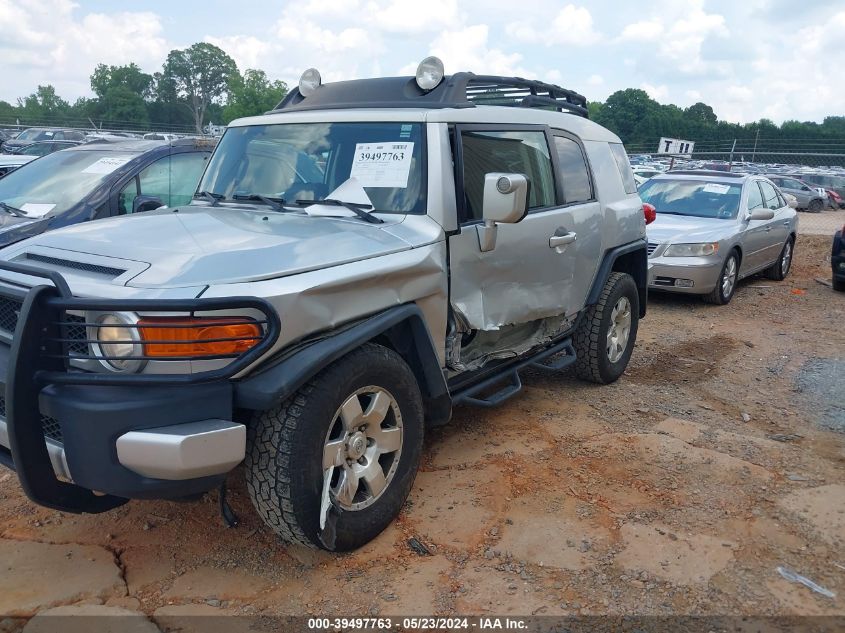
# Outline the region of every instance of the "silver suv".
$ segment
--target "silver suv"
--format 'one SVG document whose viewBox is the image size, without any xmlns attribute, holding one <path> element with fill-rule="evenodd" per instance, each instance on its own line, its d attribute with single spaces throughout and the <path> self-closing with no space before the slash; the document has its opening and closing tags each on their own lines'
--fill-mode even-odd
<svg viewBox="0 0 845 633">
<path fill-rule="evenodd" d="M 521 79 L 459 73 L 445 77 L 437 60 L 428 59 L 416 76 L 322 83 L 312 69 L 274 111 L 232 123 L 213 154 L 192 204 L 62 229 L 9 247 L 0 253 L 0 369 L 5 389 L 0 427 L 0 459 L 17 470 L 23 488 L 34 502 L 71 512 L 103 512 L 134 498 L 184 498 L 221 486 L 221 504 L 226 474 L 242 462 L 249 492 L 261 518 L 287 541 L 339 551 L 357 548 L 379 534 L 401 510 L 417 471 L 426 429 L 448 422 L 454 404 L 494 406 L 521 390 L 519 372 L 528 365 L 555 372 L 571 365 L 579 377 L 598 383 L 615 382 L 627 365 L 646 306 L 647 264 L 644 211 L 623 146 L 614 134 L 587 119 L 584 97 L 559 87 Z"/>
</svg>

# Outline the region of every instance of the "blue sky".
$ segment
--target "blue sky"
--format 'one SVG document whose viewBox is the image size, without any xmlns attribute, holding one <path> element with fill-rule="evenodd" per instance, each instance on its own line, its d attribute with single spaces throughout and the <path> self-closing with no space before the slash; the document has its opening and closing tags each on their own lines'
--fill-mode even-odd
<svg viewBox="0 0 845 633">
<path fill-rule="evenodd" d="M 272 77 L 295 83 L 303 68 L 317 66 L 325 80 L 411 73 L 418 60 L 432 53 L 442 57 L 448 72 L 458 70 L 537 77 L 575 89 L 593 100 L 603 100 L 613 91 L 629 87 L 643 88 L 661 102 L 687 106 L 700 100 L 712 105 L 721 119 L 744 122 L 760 118 L 820 120 L 827 114 L 844 114 L 841 73 L 845 63 L 845 4 L 827 0 L 700 0 L 660 0 L 622 3 L 606 0 L 572 2 L 545 0 L 301 0 L 297 2 L 188 0 L 118 2 L 111 0 L 0 0 L 0 99 L 11 101 L 32 92 L 38 84 L 52 83 L 67 100 L 90 95 L 88 78 L 96 63 L 122 64 L 134 61 L 149 73 L 158 70 L 168 51 L 199 41 L 212 41 L 233 56 L 241 69 L 258 66 Z"/>
</svg>

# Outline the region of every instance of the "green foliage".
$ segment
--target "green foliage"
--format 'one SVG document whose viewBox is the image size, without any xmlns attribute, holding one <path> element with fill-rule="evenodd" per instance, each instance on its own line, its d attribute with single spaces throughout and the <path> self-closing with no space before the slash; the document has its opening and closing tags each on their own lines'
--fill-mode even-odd
<svg viewBox="0 0 845 633">
<path fill-rule="evenodd" d="M 227 124 L 237 118 L 258 115 L 275 108 L 287 92 L 287 85 L 280 80 L 270 81 L 265 72 L 261 70 L 247 69 L 244 73 L 233 77 L 229 87 L 230 98 L 228 103 L 222 111 L 222 121 Z"/>
<path fill-rule="evenodd" d="M 184 50 L 174 50 L 169 53 L 164 65 L 162 76 L 169 92 L 184 100 L 192 114 L 197 132 L 201 132 L 209 104 L 222 102 L 229 94 L 229 88 L 238 72 L 237 66 L 233 59 L 217 46 L 204 42 L 195 44 Z"/>
</svg>

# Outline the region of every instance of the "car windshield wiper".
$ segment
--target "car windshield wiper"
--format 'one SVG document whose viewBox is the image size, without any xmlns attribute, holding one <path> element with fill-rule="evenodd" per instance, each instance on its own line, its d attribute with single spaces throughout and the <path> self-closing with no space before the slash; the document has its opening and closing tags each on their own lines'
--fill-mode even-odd
<svg viewBox="0 0 845 633">
<path fill-rule="evenodd" d="M 259 194 L 234 194 L 232 197 L 233 200 L 242 201 L 259 201 L 270 207 L 276 211 L 283 212 L 288 212 L 289 210 L 285 208 L 286 202 L 284 198 L 280 197 L 272 197 Z"/>
<path fill-rule="evenodd" d="M 210 202 L 210 206 L 218 206 L 220 201 L 225 197 L 223 195 L 207 191 L 201 191 L 194 194 L 193 198 L 195 199 L 202 198 Z"/>
<path fill-rule="evenodd" d="M 4 202 L 0 202 L 0 209 L 8 213 L 17 217 L 30 217 L 27 213 L 22 210 L 7 204 Z"/>
<path fill-rule="evenodd" d="M 383 220 L 364 209 L 372 209 L 373 205 L 348 202 L 336 199 L 328 198 L 320 200 L 306 200 L 300 199 L 296 200 L 297 204 L 303 206 L 321 205 L 341 207 L 353 212 L 362 219 L 370 223 L 383 223 Z"/>
</svg>

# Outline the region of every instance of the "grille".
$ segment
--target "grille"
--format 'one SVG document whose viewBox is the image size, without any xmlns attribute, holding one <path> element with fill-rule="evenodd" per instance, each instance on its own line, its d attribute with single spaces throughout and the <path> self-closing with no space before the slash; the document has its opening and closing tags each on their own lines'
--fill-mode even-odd
<svg viewBox="0 0 845 633">
<path fill-rule="evenodd" d="M 41 414 L 41 424 L 44 435 L 62 444 L 62 434 L 59 422 L 54 418 Z M 5 420 L 6 414 L 6 400 L 4 396 L 0 396 L 0 414 Z"/>
<path fill-rule="evenodd" d="M 15 331 L 22 304 L 21 302 L 10 298 L 0 297 L 0 329 L 1 329 L 11 334 Z"/>
<path fill-rule="evenodd" d="M 647 250 L 648 256 L 652 256 L 655 251 L 659 245 L 658 243 L 649 242 L 647 246 Z"/>
<path fill-rule="evenodd" d="M 25 258 L 30 261 L 34 261 L 60 267 L 69 268 L 98 274 L 113 277 L 117 277 L 126 272 L 126 270 L 105 266 L 57 258 L 31 253 L 26 253 Z"/>
<path fill-rule="evenodd" d="M 87 331 L 85 318 L 76 315 L 66 314 L 65 320 L 66 326 L 65 338 L 69 339 L 76 339 L 68 344 L 68 350 L 73 355 L 77 355 L 84 356 L 88 354 L 88 344 L 84 342 L 87 338 Z"/>
</svg>

